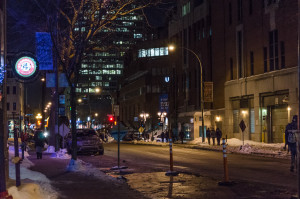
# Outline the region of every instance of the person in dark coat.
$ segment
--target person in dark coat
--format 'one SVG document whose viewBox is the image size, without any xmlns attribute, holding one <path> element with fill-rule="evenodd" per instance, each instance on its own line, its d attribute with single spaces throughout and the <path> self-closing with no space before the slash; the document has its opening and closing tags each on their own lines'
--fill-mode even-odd
<svg viewBox="0 0 300 199">
<path fill-rule="evenodd" d="M 296 161 L 295 162 L 297 153 L 296 144 L 297 140 L 296 140 L 297 122 L 297 115 L 294 115 L 293 118 L 292 122 L 287 125 L 286 128 L 286 133 L 288 134 L 287 139 L 288 146 L 291 153 L 291 162 L 290 171 L 293 172 L 294 170 L 295 165 Z"/>
<path fill-rule="evenodd" d="M 179 135 L 182 145 L 183 143 L 183 142 L 185 135 L 183 131 L 180 131 Z"/>
<path fill-rule="evenodd" d="M 46 141 L 44 134 L 43 136 L 43 131 L 41 130 L 37 130 L 34 135 L 35 147 L 36 149 L 37 159 L 42 159 L 42 153 L 44 146 L 44 145 Z"/>
<path fill-rule="evenodd" d="M 206 130 L 206 137 L 208 141 L 209 146 L 210 144 L 210 142 L 211 132 L 209 128 Z"/>
<path fill-rule="evenodd" d="M 161 135 L 162 142 L 164 142 L 165 134 L 166 133 L 162 132 Z"/>
<path fill-rule="evenodd" d="M 170 137 L 170 134 L 171 132 L 167 130 L 165 133 L 165 138 L 166 142 L 168 142 Z"/>
<path fill-rule="evenodd" d="M 211 131 L 211 136 L 213 143 L 214 146 L 215 144 L 216 133 L 213 127 Z"/>
<path fill-rule="evenodd" d="M 216 130 L 217 144 L 220 145 L 220 140 L 222 137 L 222 132 L 218 127 Z"/>
</svg>

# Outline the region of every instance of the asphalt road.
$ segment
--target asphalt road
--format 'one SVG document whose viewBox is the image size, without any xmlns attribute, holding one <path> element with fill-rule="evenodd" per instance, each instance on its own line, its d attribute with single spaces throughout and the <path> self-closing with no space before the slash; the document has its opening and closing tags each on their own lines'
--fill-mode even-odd
<svg viewBox="0 0 300 199">
<path fill-rule="evenodd" d="M 230 180 L 242 184 L 242 183 L 251 184 L 255 186 L 265 187 L 270 190 L 282 188 L 289 193 L 295 193 L 297 185 L 296 173 L 292 173 L 289 171 L 290 161 L 289 159 L 281 159 L 266 157 L 261 157 L 252 155 L 228 154 L 228 162 L 229 176 Z M 223 152 L 196 149 L 184 148 L 184 145 L 175 145 L 173 148 L 174 170 L 183 173 L 204 177 L 211 180 L 222 181 L 224 176 L 223 169 Z M 132 173 L 140 173 L 165 172 L 169 170 L 169 159 L 170 155 L 168 146 L 157 146 L 145 145 L 125 144 L 120 144 L 120 166 L 127 166 L 131 169 Z M 80 156 L 79 158 L 91 163 L 95 166 L 103 170 L 117 165 L 117 143 L 112 143 L 108 144 L 105 144 L 105 156 Z"/>
</svg>

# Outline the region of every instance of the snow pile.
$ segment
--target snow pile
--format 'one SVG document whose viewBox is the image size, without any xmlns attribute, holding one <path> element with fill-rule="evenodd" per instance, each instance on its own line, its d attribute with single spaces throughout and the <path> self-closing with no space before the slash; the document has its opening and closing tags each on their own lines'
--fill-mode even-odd
<svg viewBox="0 0 300 199">
<path fill-rule="evenodd" d="M 118 180 L 108 175 L 107 175 L 101 171 L 97 168 L 93 167 L 92 165 L 85 162 L 79 159 L 76 160 L 72 159 L 71 159 L 69 164 L 67 168 L 67 171 L 75 172 L 79 172 L 84 175 L 91 176 L 102 179 L 108 180 L 115 183 L 121 183 Z"/>
<path fill-rule="evenodd" d="M 72 157 L 67 153 L 67 149 L 60 149 L 59 151 L 52 153 L 51 158 L 64 159 L 69 159 Z"/>
<path fill-rule="evenodd" d="M 252 148 L 248 143 L 245 145 L 241 145 L 240 148 L 239 152 L 247 154 L 250 154 L 252 152 Z"/>
<path fill-rule="evenodd" d="M 24 154 L 24 158 L 21 162 L 20 167 L 20 177 L 22 181 L 22 183 L 20 187 L 12 186 L 8 188 L 8 191 L 9 195 L 12 195 L 14 199 L 54 199 L 58 198 L 58 193 L 54 191 L 50 184 L 50 180 L 44 175 L 38 172 L 33 171 L 29 169 L 27 169 L 34 165 L 27 157 L 30 155 L 25 151 Z M 15 172 L 15 164 L 13 164 L 10 160 L 9 164 L 9 176 L 10 178 L 15 180 L 16 179 Z M 9 160 L 15 159 L 14 154 L 14 147 L 9 147 Z M 24 183 L 24 182 L 28 182 L 29 183 Z"/>
<path fill-rule="evenodd" d="M 9 146 L 9 150 L 8 148 L 10 156 L 14 156 L 15 150 L 14 146 Z M 29 155 L 27 151 L 24 151 L 24 157 L 28 157 Z M 19 154 L 21 157 L 22 152 L 21 148 L 19 148 Z"/>
<path fill-rule="evenodd" d="M 31 183 L 27 183 L 29 184 L 23 184 L 19 187 L 13 186 L 8 189 L 8 193 L 15 199 L 55 199 L 58 197 L 56 193 L 50 191 L 53 190 L 49 184 L 44 184 L 41 186 L 37 184 Z"/>
<path fill-rule="evenodd" d="M 22 167 L 29 168 L 32 166 L 34 166 L 34 164 L 29 160 L 27 158 L 29 155 L 27 151 L 24 151 L 24 158 L 21 163 Z M 9 159 L 12 161 L 16 160 L 15 159 L 15 153 L 14 146 L 9 146 Z M 19 151 L 19 155 L 20 157 L 22 152 L 20 149 Z"/>
<path fill-rule="evenodd" d="M 87 164 L 83 161 L 78 159 L 78 160 L 71 159 L 69 164 L 67 168 L 67 171 L 71 171 L 75 172 L 84 171 L 86 170 Z"/>
<path fill-rule="evenodd" d="M 60 149 L 60 150 L 56 152 L 56 157 L 62 159 L 71 159 L 71 156 L 67 153 L 67 149 Z"/>
<path fill-rule="evenodd" d="M 109 135 L 106 143 L 110 143 L 114 141 L 114 138 L 110 136 Z"/>
<path fill-rule="evenodd" d="M 227 139 L 226 146 L 228 152 L 240 153 L 249 154 L 254 154 L 266 156 L 270 156 L 270 155 L 275 157 L 285 158 L 289 157 L 289 154 L 283 150 L 284 144 L 285 143 L 268 143 L 258 142 L 250 140 L 245 140 L 243 141 L 236 138 L 230 138 L 232 139 Z M 201 138 L 196 138 L 195 140 L 188 142 L 189 145 L 202 147 L 203 148 L 218 150 L 222 150 L 222 144 L 221 142 L 221 146 L 215 145 L 208 145 L 207 141 L 207 139 L 205 143 L 202 143 L 202 138 L 200 137 Z"/>
<path fill-rule="evenodd" d="M 47 153 L 55 153 L 55 147 L 53 146 L 48 146 L 46 151 L 44 152 Z"/>
</svg>

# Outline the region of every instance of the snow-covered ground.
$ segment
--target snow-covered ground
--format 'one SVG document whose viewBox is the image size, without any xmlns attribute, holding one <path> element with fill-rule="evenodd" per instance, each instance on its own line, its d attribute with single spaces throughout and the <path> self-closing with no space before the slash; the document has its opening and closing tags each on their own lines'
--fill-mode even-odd
<svg viewBox="0 0 300 199">
<path fill-rule="evenodd" d="M 241 140 L 234 138 L 230 138 L 232 139 L 227 139 L 226 146 L 227 151 L 233 153 L 254 154 L 264 156 L 269 156 L 281 158 L 286 158 L 290 157 L 290 153 L 289 153 L 283 149 L 284 145 L 284 143 L 267 143 L 259 142 L 248 140 L 244 140 L 244 142 Z M 216 145 L 212 145 L 212 141 L 211 140 L 211 145 L 208 145 L 207 141 L 204 143 L 202 143 L 202 138 L 198 138 L 194 140 L 187 143 L 192 146 L 190 147 L 196 146 L 213 149 L 222 149 L 222 145 L 220 146 Z"/>
<path fill-rule="evenodd" d="M 21 186 L 18 187 L 14 186 L 10 186 L 8 189 L 8 193 L 15 199 L 54 199 L 58 196 L 56 191 L 54 191 L 50 184 L 50 180 L 44 175 L 38 172 L 33 171 L 29 169 L 28 168 L 34 165 L 33 164 L 27 157 L 30 155 L 26 152 L 24 154 L 24 159 L 20 167 L 20 177 L 22 181 Z M 9 159 L 10 157 L 9 166 L 9 177 L 14 180 L 16 179 L 15 174 L 15 164 L 12 163 L 17 159 L 14 156 L 14 147 L 10 145 L 9 150 Z M 18 152 L 21 154 L 21 151 Z"/>
<path fill-rule="evenodd" d="M 38 172 L 33 171 L 29 169 L 34 164 L 26 157 L 30 156 L 25 151 L 25 158 L 22 162 L 21 167 L 21 177 L 22 183 L 21 187 L 11 186 L 8 189 L 9 194 L 13 196 L 14 199 L 54 199 L 58 197 L 58 193 L 53 189 L 48 178 L 44 175 Z M 271 144 L 264 143 L 247 140 L 243 141 L 238 139 L 233 138 L 226 141 L 227 152 L 250 154 L 254 154 L 284 158 L 289 157 L 289 153 L 283 149 L 284 145 L 283 143 Z M 116 179 L 108 175 L 107 175 L 98 169 L 87 163 L 79 159 L 75 161 L 71 159 L 70 155 L 67 154 L 66 149 L 61 149 L 56 153 L 53 146 L 47 146 L 45 153 L 52 153 L 51 158 L 70 159 L 70 163 L 66 169 L 73 172 L 80 172 L 86 175 L 96 177 L 115 183 L 122 183 Z M 212 145 L 208 145 L 207 142 L 202 143 L 202 138 L 198 138 L 194 140 L 185 143 L 184 147 L 213 149 L 218 150 L 222 150 L 222 146 Z M 9 169 L 9 174 L 10 178 L 15 180 L 15 166 L 13 162 L 18 161 L 18 158 L 14 158 L 14 147 L 9 145 L 9 154 L 10 158 Z M 145 141 L 133 141 L 133 143 L 137 144 L 168 145 L 168 143 Z M 20 155 L 21 151 L 19 151 Z"/>
<path fill-rule="evenodd" d="M 58 198 L 58 194 L 52 187 L 50 183 L 51 182 L 44 174 L 30 170 L 29 168 L 34 165 L 28 158 L 29 154 L 25 151 L 24 158 L 20 166 L 21 182 L 22 182 L 20 187 L 12 186 L 9 187 L 8 190 L 9 195 L 13 196 L 14 199 L 54 199 Z M 86 175 L 96 177 L 115 183 L 121 183 L 116 179 L 107 175 L 98 169 L 93 167 L 92 165 L 86 163 L 81 160 L 77 159 L 76 161 L 72 160 L 70 155 L 68 155 L 66 149 L 61 149 L 56 152 L 53 146 L 46 146 L 47 148 L 43 153 L 52 153 L 51 158 L 66 159 L 70 159 L 70 162 L 66 170 L 74 172 L 80 172 Z M 9 177 L 14 180 L 16 179 L 15 174 L 15 166 L 14 162 L 18 161 L 20 159 L 14 157 L 14 147 L 9 145 L 9 159 L 10 157 L 9 166 Z M 21 149 L 18 153 L 21 154 Z"/>
</svg>

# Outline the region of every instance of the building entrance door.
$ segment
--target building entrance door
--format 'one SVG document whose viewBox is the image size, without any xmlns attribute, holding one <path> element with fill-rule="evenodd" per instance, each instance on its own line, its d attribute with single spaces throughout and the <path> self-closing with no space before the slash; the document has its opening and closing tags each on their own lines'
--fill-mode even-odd
<svg viewBox="0 0 300 199">
<path fill-rule="evenodd" d="M 267 111 L 267 137 L 266 141 L 269 143 L 283 143 L 284 135 L 285 128 L 288 123 L 288 114 L 287 105 L 282 105 L 278 106 L 268 106 Z"/>
</svg>

